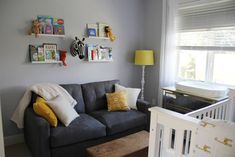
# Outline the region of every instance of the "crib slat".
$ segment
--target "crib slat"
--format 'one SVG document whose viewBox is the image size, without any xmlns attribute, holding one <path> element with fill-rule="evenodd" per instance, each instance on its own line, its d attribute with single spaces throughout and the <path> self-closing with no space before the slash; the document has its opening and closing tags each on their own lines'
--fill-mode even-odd
<svg viewBox="0 0 235 157">
<path fill-rule="evenodd" d="M 185 144 L 184 155 L 187 155 L 188 154 L 189 146 L 190 134 L 190 130 L 186 130 L 186 135 Z"/>
<path fill-rule="evenodd" d="M 225 118 L 225 106 L 222 106 L 222 115 L 221 119 L 224 120 Z"/>
<path fill-rule="evenodd" d="M 214 109 L 214 114 L 213 119 L 216 119 L 217 115 L 217 109 Z"/>
<path fill-rule="evenodd" d="M 176 130 L 175 135 L 176 135 L 175 138 L 176 136 L 175 141 L 176 139 L 175 146 L 175 156 L 180 157 L 183 155 L 183 146 L 184 134 L 184 130 Z"/>
<path fill-rule="evenodd" d="M 171 129 L 169 127 L 165 126 L 164 125 L 163 132 L 163 137 L 162 138 L 163 148 L 164 146 L 163 150 L 168 150 L 170 148 L 171 140 Z"/>
</svg>

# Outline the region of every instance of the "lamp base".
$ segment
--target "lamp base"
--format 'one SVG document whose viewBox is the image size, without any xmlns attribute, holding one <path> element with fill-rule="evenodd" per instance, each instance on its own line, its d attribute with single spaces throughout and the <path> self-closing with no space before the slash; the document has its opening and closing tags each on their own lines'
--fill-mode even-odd
<svg viewBox="0 0 235 157">
<path fill-rule="evenodd" d="M 144 100 L 144 91 L 145 77 L 145 65 L 143 65 L 142 68 L 142 73 L 141 86 L 141 100 Z"/>
</svg>

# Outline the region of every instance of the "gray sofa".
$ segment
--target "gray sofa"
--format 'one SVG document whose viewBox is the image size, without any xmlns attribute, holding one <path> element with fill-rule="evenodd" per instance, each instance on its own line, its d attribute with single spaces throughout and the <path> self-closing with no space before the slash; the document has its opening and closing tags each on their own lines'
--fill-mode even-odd
<svg viewBox="0 0 235 157">
<path fill-rule="evenodd" d="M 142 130 L 147 129 L 149 125 L 149 114 L 148 109 L 150 106 L 148 102 L 137 100 L 137 110 L 110 112 L 107 111 L 107 104 L 105 94 L 106 93 L 114 92 L 114 84 L 119 83 L 118 79 L 109 81 L 97 82 L 83 84 L 72 84 L 62 85 L 78 103 L 74 108 L 79 113 L 80 117 L 77 118 L 67 127 L 60 123 L 57 128 L 52 128 L 46 120 L 36 115 L 32 109 L 32 105 L 38 95 L 33 93 L 31 103 L 25 112 L 24 121 L 24 129 L 25 141 L 32 153 L 33 157 L 85 157 L 85 148 L 121 137 Z"/>
</svg>

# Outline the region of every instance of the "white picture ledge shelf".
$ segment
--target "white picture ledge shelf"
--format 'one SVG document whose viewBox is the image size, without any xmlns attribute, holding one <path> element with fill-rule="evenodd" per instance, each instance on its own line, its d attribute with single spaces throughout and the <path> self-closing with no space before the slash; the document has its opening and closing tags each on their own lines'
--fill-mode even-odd
<svg viewBox="0 0 235 157">
<path fill-rule="evenodd" d="M 30 63 L 35 64 L 61 64 L 63 62 L 61 61 L 33 61 Z"/>
<path fill-rule="evenodd" d="M 95 62 L 99 63 L 106 62 L 113 62 L 113 60 L 88 60 L 88 62 Z"/>
<path fill-rule="evenodd" d="M 98 39 L 105 40 L 109 40 L 109 38 L 107 37 L 103 37 L 93 36 L 89 36 L 86 38 L 91 39 Z"/>
<path fill-rule="evenodd" d="M 51 34 L 38 34 L 38 37 L 53 37 L 64 38 L 65 36 L 65 35 Z M 35 34 L 31 34 L 31 36 L 35 36 Z"/>
</svg>

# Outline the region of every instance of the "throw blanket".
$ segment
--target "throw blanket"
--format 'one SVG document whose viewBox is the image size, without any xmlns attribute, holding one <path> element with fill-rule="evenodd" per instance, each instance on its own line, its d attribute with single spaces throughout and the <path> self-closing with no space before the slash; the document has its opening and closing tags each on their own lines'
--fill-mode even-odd
<svg viewBox="0 0 235 157">
<path fill-rule="evenodd" d="M 197 132 L 195 144 L 195 156 L 202 157 L 210 157 L 214 156 L 221 157 L 234 157 L 235 151 L 235 123 L 227 121 L 219 120 L 215 120 L 207 118 L 201 122 Z"/>
<path fill-rule="evenodd" d="M 17 107 L 12 116 L 11 120 L 16 123 L 18 128 L 23 128 L 24 126 L 23 121 L 24 123 L 24 112 L 31 100 L 31 91 L 32 91 L 37 94 L 44 98 L 47 102 L 48 101 L 54 98 L 59 95 L 63 96 L 69 103 L 73 108 L 77 103 L 67 91 L 62 87 L 57 84 L 46 83 L 42 83 L 40 84 L 36 84 L 26 89 L 26 91 L 24 95 L 20 101 Z"/>
</svg>

